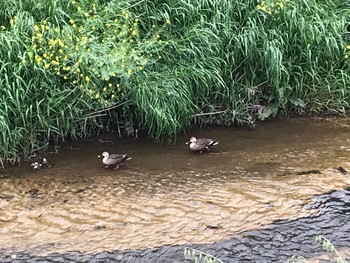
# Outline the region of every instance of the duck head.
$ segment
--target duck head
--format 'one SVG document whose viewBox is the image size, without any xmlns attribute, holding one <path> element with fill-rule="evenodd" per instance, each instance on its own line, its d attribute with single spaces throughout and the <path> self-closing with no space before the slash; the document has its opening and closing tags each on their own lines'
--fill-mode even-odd
<svg viewBox="0 0 350 263">
<path fill-rule="evenodd" d="M 106 152 L 104 152 L 100 155 L 98 155 L 98 158 L 104 157 L 108 158 L 109 157 L 109 153 L 105 151 Z"/>
<path fill-rule="evenodd" d="M 187 142 L 186 143 L 186 144 L 195 143 L 196 143 L 197 139 L 195 137 L 191 137 L 189 141 Z"/>
</svg>

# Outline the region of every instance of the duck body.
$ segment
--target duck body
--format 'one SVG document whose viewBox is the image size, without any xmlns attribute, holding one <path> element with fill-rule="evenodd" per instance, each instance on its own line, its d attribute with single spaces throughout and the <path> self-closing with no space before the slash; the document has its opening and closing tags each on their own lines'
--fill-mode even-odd
<svg viewBox="0 0 350 263">
<path fill-rule="evenodd" d="M 128 154 L 110 154 L 107 152 L 103 152 L 99 157 L 103 156 L 102 162 L 105 166 L 105 168 L 111 168 L 118 169 L 119 167 L 119 165 L 123 165 L 126 161 L 131 159 L 132 158 L 126 155 Z"/>
<path fill-rule="evenodd" d="M 190 149 L 193 151 L 202 153 L 204 151 L 208 151 L 211 147 L 216 145 L 220 143 L 219 142 L 213 139 L 202 138 L 198 138 L 192 137 L 189 142 L 185 143 L 188 144 L 189 144 Z"/>
</svg>

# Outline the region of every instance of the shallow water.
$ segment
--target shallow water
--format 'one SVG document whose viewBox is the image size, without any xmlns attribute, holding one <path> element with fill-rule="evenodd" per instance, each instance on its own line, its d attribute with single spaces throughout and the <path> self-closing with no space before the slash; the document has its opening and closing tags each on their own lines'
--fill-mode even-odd
<svg viewBox="0 0 350 263">
<path fill-rule="evenodd" d="M 0 246 L 3 255 L 28 252 L 36 257 L 57 253 L 61 255 L 75 250 L 84 255 L 94 255 L 108 251 L 128 252 L 131 256 L 125 262 L 167 262 L 163 261 L 133 261 L 132 254 L 157 248 L 158 257 L 165 252 L 161 249 L 171 245 L 182 249 L 182 245 L 211 249 L 227 258 L 227 251 L 221 248 L 227 242 L 238 239 L 241 246 L 252 247 L 256 242 L 251 233 L 258 233 L 267 237 L 281 233 L 279 238 L 281 245 L 288 247 L 289 240 L 278 227 L 280 221 L 298 236 L 293 248 L 296 252 L 305 250 L 304 242 L 314 249 L 312 236 L 324 233 L 325 226 L 329 234 L 350 216 L 348 209 L 340 215 L 334 212 L 341 206 L 348 205 L 347 200 L 335 205 L 321 205 L 315 195 L 321 195 L 329 203 L 332 199 L 326 198 L 333 192 L 347 197 L 348 192 L 341 192 L 350 186 L 350 174 L 343 174 L 336 168 L 341 167 L 350 171 L 350 145 L 349 140 L 350 128 L 348 119 L 304 119 L 276 120 L 262 124 L 254 129 L 242 129 L 236 128 L 196 130 L 178 138 L 177 143 L 170 145 L 157 145 L 145 140 L 121 139 L 115 134 L 101 136 L 91 143 L 79 142 L 60 146 L 59 154 L 45 155 L 54 164 L 53 168 L 43 168 L 38 171 L 31 171 L 27 162 L 18 167 L 8 168 L 0 182 Z M 120 153 L 126 152 L 132 157 L 127 166 L 116 170 L 105 169 L 96 156 L 104 150 Z M 210 153 L 202 155 L 191 153 L 185 143 L 191 135 L 215 138 L 221 142 Z M 345 251 L 350 247 L 350 224 L 344 224 L 340 232 L 346 235 L 341 237 L 341 249 Z M 287 253 L 283 254 L 274 239 L 263 239 L 276 258 L 286 258 Z M 230 262 L 249 262 L 249 252 L 245 257 L 238 258 L 236 253 Z M 317 227 L 308 233 L 304 226 L 297 225 L 306 220 L 310 226 L 314 223 Z M 332 223 L 321 225 L 315 223 L 320 219 Z M 180 263 L 182 255 L 178 255 Z"/>
</svg>

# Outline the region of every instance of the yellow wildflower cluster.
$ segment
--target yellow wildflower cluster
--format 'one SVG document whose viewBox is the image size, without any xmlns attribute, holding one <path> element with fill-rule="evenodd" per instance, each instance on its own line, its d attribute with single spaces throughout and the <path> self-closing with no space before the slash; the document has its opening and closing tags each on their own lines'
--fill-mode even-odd
<svg viewBox="0 0 350 263">
<path fill-rule="evenodd" d="M 15 15 L 12 19 L 11 18 L 9 22 L 10 26 L 14 26 L 16 22 L 17 18 Z"/>
<path fill-rule="evenodd" d="M 350 57 L 350 45 L 349 43 L 346 47 L 346 51 L 344 55 L 344 58 L 347 59 Z"/>
<path fill-rule="evenodd" d="M 155 36 L 146 41 L 140 39 L 138 27 L 139 19 L 132 16 L 128 10 L 110 10 L 109 7 L 98 6 L 94 3 L 90 6 L 84 6 L 84 1 L 75 0 L 71 2 L 75 9 L 74 14 L 64 26 L 58 27 L 44 20 L 34 25 L 32 38 L 33 60 L 35 64 L 56 75 L 76 87 L 80 87 L 84 95 L 106 106 L 110 102 L 120 98 L 123 94 L 121 83 L 134 74 L 142 70 L 158 56 L 157 54 L 150 55 L 149 50 L 157 50 L 152 48 L 162 42 L 160 36 Z M 165 23 L 170 25 L 170 20 Z"/>
<path fill-rule="evenodd" d="M 277 13 L 285 7 L 286 3 L 287 0 L 258 0 L 259 4 L 257 5 L 257 9 L 261 10 L 271 15 Z"/>
</svg>

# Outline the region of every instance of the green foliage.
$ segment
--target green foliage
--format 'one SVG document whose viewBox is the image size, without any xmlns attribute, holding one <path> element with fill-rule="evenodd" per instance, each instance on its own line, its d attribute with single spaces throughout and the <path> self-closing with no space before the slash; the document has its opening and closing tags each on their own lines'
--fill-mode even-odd
<svg viewBox="0 0 350 263">
<path fill-rule="evenodd" d="M 321 245 L 323 249 L 323 250 L 327 251 L 336 256 L 336 262 L 339 263 L 347 263 L 347 261 L 343 259 L 330 240 L 321 235 L 317 235 L 315 238 L 315 241 L 316 243 Z M 308 262 L 304 257 L 300 256 L 294 256 L 288 260 L 287 263 L 306 263 Z"/>
<path fill-rule="evenodd" d="M 10 21 L 11 27 L 0 34 L 0 56 L 3 63 L 0 69 L 0 85 L 1 89 L 0 98 L 0 128 L 1 132 L 0 145 L 0 161 L 3 165 L 6 160 L 13 163 L 18 160 L 20 153 L 28 154 L 40 145 L 41 142 L 46 142 L 52 139 L 63 139 L 68 136 L 73 136 L 82 131 L 77 125 L 76 119 L 82 117 L 84 111 L 91 110 L 90 106 L 80 99 L 80 93 L 77 89 L 73 89 L 67 85 L 62 85 L 58 79 L 53 76 L 48 72 L 29 64 L 22 62 L 30 57 L 29 46 L 30 44 L 29 39 L 31 25 L 33 25 L 33 21 L 32 17 L 25 13 L 17 13 L 16 18 Z"/>
<path fill-rule="evenodd" d="M 219 258 L 199 250 L 191 248 L 185 248 L 184 251 L 184 255 L 185 259 L 188 259 L 195 263 L 223 263 L 223 261 L 219 259 Z M 347 261 L 343 259 L 330 240 L 321 235 L 319 235 L 315 237 L 315 241 L 316 243 L 321 245 L 324 250 L 336 255 L 336 262 L 339 263 L 347 263 Z M 288 259 L 287 263 L 307 263 L 308 261 L 302 256 L 293 256 L 292 258 Z"/>
<path fill-rule="evenodd" d="M 319 235 L 315 237 L 315 242 L 321 245 L 323 249 L 337 256 L 336 260 L 338 260 L 335 262 L 340 263 L 346 263 L 348 262 L 344 260 L 334 246 L 331 242 L 331 241 L 324 237 L 325 236 Z"/>
<path fill-rule="evenodd" d="M 0 166 L 7 162 L 14 163 L 19 160 L 21 152 L 26 155 L 51 140 L 59 141 L 69 137 L 82 137 L 100 127 L 97 118 L 103 114 L 103 109 L 114 107 L 126 101 L 124 88 L 132 75 L 142 71 L 144 67 L 157 61 L 159 55 L 147 52 L 163 45 L 154 34 L 140 41 L 138 34 L 138 19 L 127 10 L 126 2 L 110 3 L 94 3 L 69 1 L 64 8 L 57 3 L 51 6 L 40 5 L 40 3 L 20 1 L 16 4 L 10 0 L 8 10 L 1 14 L 7 23 L 0 30 L 0 58 L 4 63 L 1 68 L 0 83 L 2 89 L 0 109 L 1 114 L 0 125 L 1 134 L 0 143 Z M 30 14 L 21 9 L 39 10 Z M 47 15 L 39 18 L 40 12 Z"/>
<path fill-rule="evenodd" d="M 190 260 L 195 263 L 225 263 L 218 258 L 202 251 L 191 248 L 186 248 L 184 249 L 184 253 L 185 259 L 186 259 Z"/>
<path fill-rule="evenodd" d="M 345 113 L 349 108 L 350 67 L 350 10 L 348 1 L 332 0 L 260 0 L 239 1 L 235 0 L 119 0 L 103 1 L 81 0 L 18 0 L 2 0 L 0 4 L 0 58 L 2 62 L 0 78 L 0 127 L 2 136 L 0 142 L 0 163 L 17 160 L 20 153 L 28 153 L 51 139 L 61 140 L 67 137 L 79 137 L 106 126 L 106 116 L 118 116 L 118 122 L 128 122 L 148 131 L 149 136 L 156 140 L 172 140 L 180 132 L 193 125 L 225 125 L 240 124 L 253 125 L 256 119 L 265 119 L 280 113 L 302 112 Z M 118 114 L 111 112 L 112 107 Z"/>
</svg>

